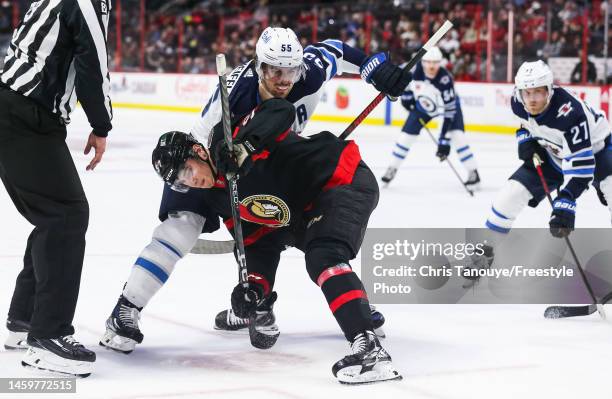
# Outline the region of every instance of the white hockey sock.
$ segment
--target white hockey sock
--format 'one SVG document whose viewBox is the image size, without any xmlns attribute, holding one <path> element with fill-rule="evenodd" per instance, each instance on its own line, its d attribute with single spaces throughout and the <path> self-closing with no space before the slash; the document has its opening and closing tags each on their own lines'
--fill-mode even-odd
<svg viewBox="0 0 612 399">
<path fill-rule="evenodd" d="M 124 297 L 138 307 L 144 307 L 163 285 L 173 271 L 177 262 L 191 250 L 201 232 L 206 218 L 191 212 L 180 212 L 169 217 L 155 229 L 151 243 L 145 247 L 135 262 L 123 292 Z"/>
<path fill-rule="evenodd" d="M 417 135 L 408 134 L 403 132 L 398 138 L 394 146 L 392 154 L 392 158 L 390 163 L 390 167 L 398 168 L 401 164 L 409 152 L 411 147 L 418 137 Z"/>
<path fill-rule="evenodd" d="M 528 190 L 520 183 L 514 180 L 508 180 L 492 204 L 490 213 L 486 223 L 486 227 L 491 230 L 498 233 L 505 234 L 509 233 L 513 223 L 516 218 L 532 197 Z"/>
<path fill-rule="evenodd" d="M 145 247 L 135 262 L 123 292 L 123 295 L 131 302 L 138 307 L 144 307 L 157 292 L 167 280 L 174 269 L 176 262 L 182 257 L 172 248 L 166 246 L 154 238 L 149 245 Z"/>
<path fill-rule="evenodd" d="M 469 145 L 467 140 L 466 135 L 463 131 L 456 130 L 448 133 L 451 134 L 452 132 L 452 142 L 455 150 L 459 158 L 463 165 L 468 171 L 472 171 L 477 169 L 477 164 L 473 153 Z"/>
</svg>

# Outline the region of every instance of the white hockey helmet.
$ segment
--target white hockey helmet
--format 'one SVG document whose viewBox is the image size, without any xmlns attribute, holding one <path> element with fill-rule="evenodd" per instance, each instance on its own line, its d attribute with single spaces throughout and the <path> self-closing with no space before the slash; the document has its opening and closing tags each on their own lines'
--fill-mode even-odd
<svg viewBox="0 0 612 399">
<path fill-rule="evenodd" d="M 299 40 L 293 30 L 289 28 L 278 28 L 268 27 L 261 34 L 256 44 L 256 71 L 260 78 L 263 76 L 261 65 L 264 63 L 269 66 L 279 68 L 296 71 L 295 81 L 299 80 L 303 72 L 303 49 Z"/>
<path fill-rule="evenodd" d="M 427 51 L 422 58 L 422 61 L 440 62 L 443 60 L 443 56 L 441 51 L 438 47 L 434 46 Z"/>
<path fill-rule="evenodd" d="M 553 95 L 553 85 L 554 79 L 552 71 L 544 61 L 539 60 L 532 62 L 524 62 L 519 68 L 515 77 L 515 88 L 518 92 L 518 96 L 519 101 L 523 102 L 522 96 L 519 90 L 541 87 L 546 87 L 548 90 L 548 103 Z"/>
</svg>

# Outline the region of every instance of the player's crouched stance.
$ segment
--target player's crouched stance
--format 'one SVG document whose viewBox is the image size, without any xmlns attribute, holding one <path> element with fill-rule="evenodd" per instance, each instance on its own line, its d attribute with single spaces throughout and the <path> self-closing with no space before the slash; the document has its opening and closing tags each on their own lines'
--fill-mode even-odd
<svg viewBox="0 0 612 399">
<path fill-rule="evenodd" d="M 532 157 L 536 154 L 543 160 L 542 170 L 549 188 L 557 191 L 549 224 L 551 234 L 556 237 L 565 237 L 574 229 L 577 199 L 592 183 L 602 204 L 609 207 L 612 213 L 612 147 L 609 123 L 601 110 L 595 109 L 562 87 L 553 87 L 553 75 L 549 67 L 542 61 L 524 63 L 519 69 L 515 78 L 515 93 L 511 101 L 512 110 L 522 123 L 517 133 L 518 156 L 524 163 L 509 179 L 493 203 L 486 225 L 493 237 L 492 242 L 499 244 L 509 232 L 515 219 L 526 205 L 535 207 L 546 197 Z M 479 267 L 490 267 L 493 260 L 492 248 L 488 248 L 488 253 L 481 257 Z"/>
<path fill-rule="evenodd" d="M 256 311 L 259 304 L 267 296 L 282 252 L 287 244 L 304 251 L 308 275 L 322 290 L 333 314 L 350 344 L 351 353 L 333 365 L 333 373 L 341 383 L 356 384 L 401 379 L 388 354 L 382 347 L 374 332 L 369 302 L 362 283 L 349 264 L 359 250 L 370 214 L 377 205 L 379 194 L 375 177 L 362 160 L 357 145 L 351 141 L 343 141 L 326 131 L 305 139 L 289 130 L 295 117 L 295 109 L 287 100 L 271 99 L 264 102 L 232 127 L 234 138 L 234 152 L 230 152 L 223 140 L 223 132 L 219 123 L 215 128 L 208 148 L 192 140 L 185 133 L 173 132 L 162 135 L 154 154 L 154 167 L 163 180 L 172 185 L 180 184 L 194 188 L 207 189 L 209 206 L 231 226 L 231 208 L 226 186 L 220 174 L 238 173 L 242 224 L 249 278 L 248 290 L 239 284 L 232 294 L 232 310 L 239 317 L 246 317 Z"/>
</svg>

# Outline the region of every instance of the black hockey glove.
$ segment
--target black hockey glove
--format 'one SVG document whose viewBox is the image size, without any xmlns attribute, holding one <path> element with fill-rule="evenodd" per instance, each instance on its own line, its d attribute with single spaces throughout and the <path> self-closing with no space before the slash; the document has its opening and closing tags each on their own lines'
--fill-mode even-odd
<svg viewBox="0 0 612 399">
<path fill-rule="evenodd" d="M 246 289 L 240 284 L 236 285 L 231 295 L 231 302 L 232 308 L 236 316 L 242 318 L 246 318 L 255 312 L 260 301 L 263 300 L 264 294 L 263 287 L 259 284 L 249 283 L 248 289 Z"/>
<path fill-rule="evenodd" d="M 253 164 L 251 158 L 241 145 L 234 145 L 234 152 L 230 151 L 227 145 L 224 141 L 219 141 L 215 147 L 215 161 L 218 172 L 224 175 L 235 175 L 237 174 L 243 176 L 247 175 Z"/>
<path fill-rule="evenodd" d="M 396 98 L 401 96 L 412 79 L 412 73 L 393 64 L 389 61 L 384 53 L 378 53 L 366 59 L 360 68 L 361 77 L 368 83 L 372 84 L 377 90 L 385 94 Z"/>
<path fill-rule="evenodd" d="M 528 130 L 521 128 L 516 131 L 517 139 L 519 139 L 518 150 L 518 155 L 519 159 L 520 159 L 528 164 L 532 164 L 533 155 L 537 153 L 543 159 L 545 159 L 545 149 L 540 146 L 536 140 L 532 138 Z"/>
<path fill-rule="evenodd" d="M 436 156 L 442 161 L 446 160 L 450 153 L 450 140 L 449 140 L 445 138 L 440 138 L 438 142 L 438 147 L 437 149 Z"/>
<path fill-rule="evenodd" d="M 576 204 L 572 195 L 565 191 L 561 191 L 557 198 L 553 201 L 553 209 L 549 223 L 551 234 L 555 237 L 562 238 L 568 236 L 574 229 Z"/>
</svg>

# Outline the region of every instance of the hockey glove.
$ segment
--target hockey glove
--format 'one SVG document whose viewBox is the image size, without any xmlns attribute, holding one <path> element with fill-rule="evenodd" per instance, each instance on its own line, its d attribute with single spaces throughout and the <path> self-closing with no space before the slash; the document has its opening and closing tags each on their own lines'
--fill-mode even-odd
<svg viewBox="0 0 612 399">
<path fill-rule="evenodd" d="M 576 204 L 573 198 L 573 196 L 566 191 L 562 191 L 553 202 L 553 209 L 549 225 L 551 234 L 555 237 L 562 238 L 568 236 L 574 229 Z"/>
<path fill-rule="evenodd" d="M 412 73 L 393 64 L 389 61 L 384 53 L 378 53 L 366 59 L 360 68 L 361 77 L 368 83 L 372 84 L 378 91 L 395 98 L 400 97 L 412 79 Z"/>
<path fill-rule="evenodd" d="M 249 283 L 248 289 L 246 289 L 240 284 L 236 285 L 231 295 L 231 302 L 232 308 L 236 316 L 242 318 L 246 318 L 255 312 L 260 301 L 263 299 L 264 293 L 263 287 L 259 284 Z"/>
<path fill-rule="evenodd" d="M 413 93 L 411 92 L 406 92 L 408 93 L 404 93 L 401 97 L 401 103 L 402 105 L 407 111 L 411 112 L 415 110 L 416 108 L 416 101 Z"/>
<path fill-rule="evenodd" d="M 445 138 L 440 138 L 438 144 L 437 153 L 436 151 L 436 156 L 442 161 L 446 160 L 450 153 L 450 140 L 449 140 Z"/>
<path fill-rule="evenodd" d="M 224 141 L 219 141 L 215 147 L 215 161 L 218 172 L 224 175 L 234 175 L 238 174 L 243 176 L 249 173 L 253 163 L 247 152 L 242 145 L 236 143 L 233 147 L 234 151 L 230 151 L 227 145 Z"/>
</svg>

